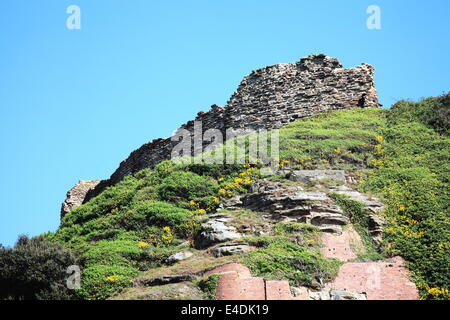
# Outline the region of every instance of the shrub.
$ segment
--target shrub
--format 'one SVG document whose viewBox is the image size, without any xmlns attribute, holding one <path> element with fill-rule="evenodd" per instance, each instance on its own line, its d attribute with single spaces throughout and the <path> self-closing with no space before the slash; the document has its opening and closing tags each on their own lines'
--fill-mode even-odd
<svg viewBox="0 0 450 320">
<path fill-rule="evenodd" d="M 27 300 L 32 299 L 72 299 L 76 297 L 75 293 L 71 290 L 67 289 L 66 282 L 68 275 L 66 272 L 68 267 L 77 264 L 75 257 L 70 250 L 65 248 L 59 244 L 48 241 L 42 236 L 35 237 L 30 239 L 25 236 L 20 236 L 14 248 L 0 248 L 0 299 L 23 299 Z"/>
<path fill-rule="evenodd" d="M 127 266 L 131 264 L 130 261 L 138 261 L 142 259 L 143 255 L 142 249 L 138 246 L 138 241 L 126 240 L 116 240 L 110 241 L 102 240 L 93 245 L 90 246 L 82 256 L 82 261 L 85 266 L 98 265 L 98 264 L 120 266 Z"/>
<path fill-rule="evenodd" d="M 212 274 L 208 276 L 208 277 L 200 279 L 197 283 L 198 287 L 205 293 L 206 298 L 212 300 L 216 299 L 216 292 L 218 284 L 220 278 L 220 274 Z"/>
<path fill-rule="evenodd" d="M 139 204 L 122 217 L 122 225 L 128 230 L 134 230 L 139 231 L 146 230 L 148 226 L 161 227 L 169 226 L 171 228 L 180 236 L 184 236 L 186 231 L 186 224 L 189 219 L 190 211 L 178 207 L 170 203 L 158 201 L 148 201 Z"/>
<path fill-rule="evenodd" d="M 244 256 L 243 261 L 251 270 L 253 274 L 267 278 L 274 279 L 288 279 L 291 285 L 298 286 L 318 286 L 322 283 L 332 280 L 337 274 L 340 262 L 336 260 L 323 259 L 318 251 L 306 249 L 287 240 L 276 238 L 271 241 L 266 243 L 264 248 L 252 251 L 248 253 Z"/>
<path fill-rule="evenodd" d="M 82 271 L 82 278 L 81 287 L 79 291 L 80 296 L 85 299 L 92 299 L 96 300 L 105 299 L 125 288 L 131 286 L 134 278 L 138 273 L 138 271 L 135 267 L 120 265 L 102 265 L 94 264 L 96 265 L 89 266 Z"/>
<path fill-rule="evenodd" d="M 178 203 L 179 202 L 187 202 L 191 200 L 197 200 L 213 194 L 217 186 L 217 185 L 211 178 L 204 176 L 200 176 L 191 172 L 179 171 L 175 171 L 165 178 L 158 187 L 158 193 L 160 200 Z"/>
<path fill-rule="evenodd" d="M 437 132 L 441 134 L 448 135 L 450 134 L 450 92 L 437 97 L 431 97 L 420 101 L 416 103 L 409 101 L 400 101 L 393 105 L 389 117 L 390 123 L 395 124 L 415 122 L 420 122 L 435 130 Z"/>
<path fill-rule="evenodd" d="M 351 110 L 344 110 L 325 112 L 312 117 L 303 119 L 289 124 L 280 129 L 280 150 L 281 166 L 302 169 L 345 169 L 353 171 L 356 169 L 371 166 L 372 155 L 376 139 L 386 122 L 386 110 L 372 108 L 368 109 L 355 108 Z"/>
<path fill-rule="evenodd" d="M 242 164 L 207 164 L 201 163 L 203 164 L 192 164 L 184 166 L 183 169 L 184 170 L 192 172 L 198 175 L 205 176 L 213 177 L 214 179 L 218 179 L 225 176 L 229 176 L 237 173 L 242 170 Z"/>
</svg>

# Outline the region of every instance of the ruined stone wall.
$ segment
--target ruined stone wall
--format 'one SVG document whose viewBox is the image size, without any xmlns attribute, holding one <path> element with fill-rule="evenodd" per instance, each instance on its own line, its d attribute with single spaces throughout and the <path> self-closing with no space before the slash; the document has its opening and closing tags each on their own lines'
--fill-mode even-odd
<svg viewBox="0 0 450 320">
<path fill-rule="evenodd" d="M 374 68 L 366 63 L 357 67 L 344 69 L 338 59 L 319 54 L 306 57 L 295 63 L 278 64 L 255 70 L 243 79 L 238 88 L 231 97 L 226 106 L 213 105 L 209 111 L 198 113 L 195 121 L 201 121 L 203 132 L 209 129 L 218 129 L 223 132 L 228 128 L 241 129 L 275 129 L 300 118 L 312 116 L 326 110 L 349 109 L 357 106 L 364 107 L 379 107 L 373 77 Z M 128 158 L 121 163 L 119 167 L 108 180 L 103 180 L 95 189 L 88 191 L 85 201 L 101 192 L 106 186 L 115 184 L 121 180 L 127 175 L 132 174 L 144 168 L 152 168 L 162 160 L 170 159 L 173 148 L 178 142 L 173 141 L 169 138 L 153 140 L 132 152 Z M 180 127 L 193 132 L 194 121 L 190 121 Z"/>
</svg>

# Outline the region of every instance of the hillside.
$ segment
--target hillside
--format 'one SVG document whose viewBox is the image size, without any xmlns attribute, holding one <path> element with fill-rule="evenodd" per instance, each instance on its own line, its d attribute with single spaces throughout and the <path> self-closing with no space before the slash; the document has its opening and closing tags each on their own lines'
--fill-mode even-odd
<svg viewBox="0 0 450 320">
<path fill-rule="evenodd" d="M 160 159 L 154 166 L 135 160 L 149 150 L 146 145 L 120 165 L 120 179 L 101 184 L 101 188 L 63 212 L 59 229 L 31 240 L 23 239 L 16 249 L 0 249 L 0 298 L 30 297 L 34 298 L 115 299 L 226 299 L 232 296 L 306 300 L 340 299 L 448 299 L 450 282 L 450 221 L 449 206 L 450 155 L 449 124 L 450 94 L 417 102 L 400 101 L 389 109 L 377 108 L 378 104 L 325 109 L 271 127 L 279 130 L 279 148 L 278 171 L 271 175 L 263 174 L 259 163 L 231 164 L 193 163 L 206 153 L 196 154 L 196 158 L 186 158 L 190 163 Z M 46 252 L 55 265 L 55 274 L 64 269 L 59 261 L 76 261 L 82 268 L 81 289 L 68 290 L 56 284 L 58 279 L 45 279 L 40 271 L 34 288 L 19 287 L 17 273 L 10 262 L 22 259 L 31 265 L 45 258 L 33 251 L 40 246 L 48 248 Z M 376 278 L 368 277 L 362 286 L 349 280 L 349 275 L 363 277 L 373 269 Z M 219 145 L 213 152 L 225 152 L 226 145 L 234 145 L 236 138 Z M 332 60 L 330 72 L 344 73 Z M 249 77 L 245 79 L 240 90 L 254 84 Z M 248 151 L 241 146 L 234 146 L 235 153 Z M 281 68 L 282 75 L 294 66 Z M 82 196 L 94 189 L 89 185 Z M 374 279 L 377 285 L 365 285 Z M 236 102 L 238 93 L 230 100 Z"/>
<path fill-rule="evenodd" d="M 307 223 L 284 222 L 268 219 L 266 213 L 245 208 L 225 211 L 233 220 L 233 225 L 245 235 L 239 242 L 258 247 L 256 251 L 216 258 L 208 249 L 195 249 L 195 238 L 201 228 L 200 224 L 223 203 L 236 195 L 250 193 L 252 184 L 273 180 L 285 187 L 300 186 L 312 191 L 342 185 L 343 181 L 324 180 L 314 183 L 296 182 L 280 176 L 260 177 L 257 168 L 245 166 L 199 165 L 175 165 L 170 162 L 162 162 L 154 171 L 144 170 L 109 188 L 88 203 L 74 210 L 62 219 L 60 230 L 52 237 L 81 252 L 81 260 L 85 266 L 83 298 L 106 298 L 120 288 L 130 286 L 130 281 L 137 276 L 142 281 L 168 275 L 187 273 L 199 276 L 205 271 L 226 263 L 239 261 L 250 267 L 255 274 L 277 279 L 288 279 L 292 285 L 314 286 L 317 274 L 321 274 L 323 281 L 335 278 L 339 263 L 325 258 L 320 250 L 320 229 Z M 417 104 L 401 101 L 390 110 L 372 109 L 356 109 L 345 111 L 333 111 L 287 125 L 280 130 L 281 166 L 287 171 L 321 169 L 344 170 L 355 179 L 347 186 L 379 196 L 386 206 L 383 215 L 389 223 L 383 235 L 383 242 L 379 249 L 368 235 L 367 214 L 358 204 L 344 198 L 336 198 L 364 241 L 365 248 L 356 259 L 377 260 L 398 254 L 405 258 L 423 298 L 443 298 L 442 294 L 432 294 L 448 287 L 449 261 L 447 246 L 449 242 L 448 189 L 449 139 L 435 131 L 413 112 L 435 101 L 429 99 Z M 123 297 L 141 297 L 146 295 L 147 290 L 157 298 L 166 298 L 165 286 L 126 290 Z M 195 256 L 172 265 L 165 261 L 170 255 L 182 251 L 192 252 Z M 198 294 L 193 278 L 188 293 Z M 297 270 L 301 264 L 312 266 L 307 272 Z M 292 255 L 298 256 L 294 265 L 286 258 Z M 107 281 L 109 276 L 117 276 L 118 281 Z"/>
</svg>

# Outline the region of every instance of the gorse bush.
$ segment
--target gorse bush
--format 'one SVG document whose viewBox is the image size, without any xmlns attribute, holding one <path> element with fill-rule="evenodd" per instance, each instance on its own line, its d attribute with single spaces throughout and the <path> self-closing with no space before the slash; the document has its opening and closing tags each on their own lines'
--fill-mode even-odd
<svg viewBox="0 0 450 320">
<path fill-rule="evenodd" d="M 389 221 L 389 226 L 385 231 L 384 237 L 388 253 L 392 255 L 399 254 L 407 259 L 423 298 L 448 299 L 446 292 L 450 285 L 450 193 L 449 189 L 450 173 L 450 140 L 444 135 L 448 135 L 448 126 L 449 94 L 441 97 L 426 99 L 417 103 L 403 101 L 396 104 L 389 114 L 387 125 L 382 132 L 384 139 L 383 165 L 373 171 L 363 186 L 364 190 L 382 195 L 387 207 L 385 213 Z"/>
<path fill-rule="evenodd" d="M 287 279 L 294 286 L 311 286 L 316 287 L 324 283 L 333 279 L 337 274 L 340 265 L 340 261 L 326 259 L 322 257 L 318 251 L 307 249 L 294 243 L 290 239 L 275 237 L 267 240 L 262 248 L 251 252 L 245 255 L 243 261 L 250 269 L 254 275 L 260 276 L 270 279 Z"/>
<path fill-rule="evenodd" d="M 438 133 L 443 134 L 448 136 L 450 133 L 450 91 L 449 93 L 436 97 L 431 97 L 420 101 L 416 103 L 409 101 L 400 101 L 393 105 L 390 113 L 389 114 L 389 121 L 394 124 L 397 124 L 413 122 L 419 122 L 433 129 Z"/>
<path fill-rule="evenodd" d="M 138 273 L 137 269 L 129 266 L 117 265 L 94 264 L 83 269 L 81 288 L 78 290 L 80 295 L 84 299 L 94 299 L 98 300 L 107 298 L 118 292 L 123 288 L 131 286 L 134 278 Z"/>
<path fill-rule="evenodd" d="M 325 112 L 313 117 L 291 123 L 280 129 L 280 157 L 282 166 L 286 163 L 290 167 L 301 169 L 344 169 L 352 171 L 363 168 L 372 167 L 373 147 L 376 143 L 376 139 L 381 128 L 385 126 L 387 110 L 379 109 L 356 109 Z"/>
<path fill-rule="evenodd" d="M 216 299 L 216 292 L 220 276 L 219 274 L 212 274 L 208 276 L 199 280 L 198 280 L 197 284 L 199 288 L 203 291 L 207 299 L 212 300 Z"/>
<path fill-rule="evenodd" d="M 63 300 L 76 298 L 75 291 L 67 289 L 67 279 L 70 275 L 66 273 L 68 267 L 77 264 L 74 254 L 68 249 L 59 244 L 47 241 L 44 236 L 40 236 L 30 239 L 25 236 L 20 236 L 14 248 L 0 248 L 0 299 L 16 299 L 20 300 L 39 299 L 54 299 Z"/>
<path fill-rule="evenodd" d="M 318 287 L 324 283 L 333 280 L 337 274 L 340 264 L 339 260 L 332 260 L 323 258 L 320 252 L 320 234 L 319 230 L 316 226 L 300 223 L 288 222 L 290 223 L 278 223 L 274 226 L 273 235 L 267 235 L 248 237 L 243 240 L 250 244 L 259 248 L 246 254 L 242 258 L 243 263 L 249 267 L 253 274 L 270 279 L 284 279 L 289 280 L 290 284 L 294 286 L 301 286 Z"/>
<path fill-rule="evenodd" d="M 183 236 L 185 235 L 186 228 L 186 224 L 189 218 L 190 212 L 187 210 L 166 202 L 156 201 L 147 201 L 138 204 L 132 209 L 127 212 L 121 217 L 120 222 L 121 226 L 128 230 L 132 230 L 141 231 L 142 235 L 145 236 L 145 231 L 150 229 L 147 227 L 163 227 L 168 226 L 175 230 L 178 235 Z"/>
<path fill-rule="evenodd" d="M 205 176 L 201 176 L 191 172 L 179 171 L 175 171 L 162 180 L 161 184 L 158 186 L 157 191 L 159 198 L 164 201 L 175 202 L 187 202 L 191 200 L 195 200 L 199 201 L 206 197 L 211 196 L 214 192 L 218 184 L 209 177 Z"/>
</svg>

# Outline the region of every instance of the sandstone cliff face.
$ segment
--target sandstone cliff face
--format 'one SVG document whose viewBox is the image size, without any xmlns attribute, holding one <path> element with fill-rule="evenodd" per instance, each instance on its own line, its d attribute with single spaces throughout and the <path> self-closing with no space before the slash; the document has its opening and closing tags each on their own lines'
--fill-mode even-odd
<svg viewBox="0 0 450 320">
<path fill-rule="evenodd" d="M 62 217 L 73 209 L 81 205 L 88 191 L 94 189 L 100 182 L 100 180 L 94 180 L 88 181 L 80 180 L 74 187 L 67 192 L 66 196 L 66 200 L 62 203 L 61 210 L 61 217 Z"/>
<path fill-rule="evenodd" d="M 363 64 L 357 67 L 344 69 L 338 59 L 329 57 L 323 54 L 318 54 L 305 57 L 294 63 L 279 64 L 256 70 L 244 78 L 238 88 L 231 97 L 226 106 L 213 105 L 209 111 L 198 113 L 195 119 L 184 124 L 180 127 L 193 132 L 194 121 L 200 121 L 202 125 L 202 132 L 211 129 L 217 129 L 224 133 L 226 129 L 275 129 L 303 117 L 311 116 L 327 110 L 348 109 L 358 106 L 363 107 L 379 107 L 378 101 L 373 78 L 374 69 L 371 65 Z M 77 198 L 69 200 L 76 204 L 69 207 L 71 209 L 98 194 L 106 187 L 120 181 L 126 176 L 145 168 L 153 168 L 159 161 L 170 159 L 172 150 L 179 142 L 167 138 L 152 140 L 130 154 L 108 180 L 104 180 L 97 184 L 95 188 L 87 190 L 85 194 L 77 193 Z"/>
</svg>

